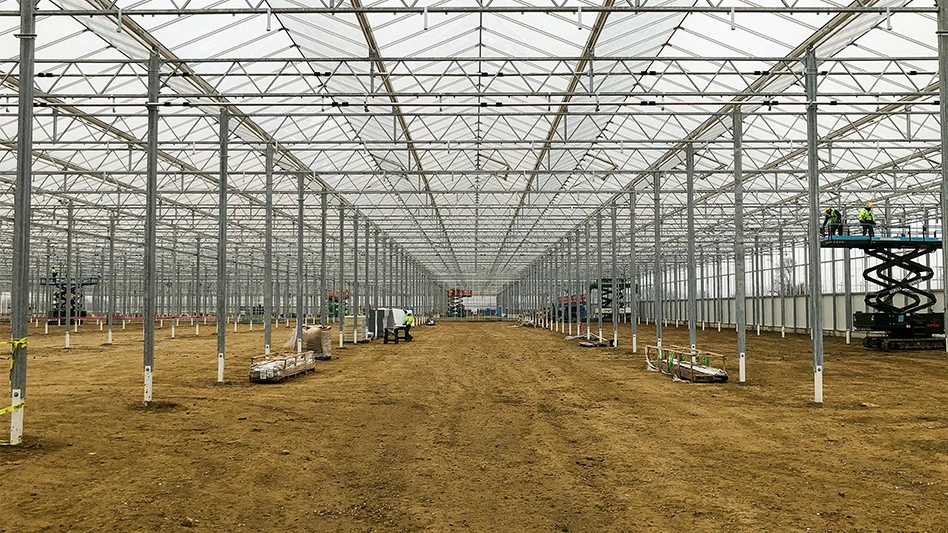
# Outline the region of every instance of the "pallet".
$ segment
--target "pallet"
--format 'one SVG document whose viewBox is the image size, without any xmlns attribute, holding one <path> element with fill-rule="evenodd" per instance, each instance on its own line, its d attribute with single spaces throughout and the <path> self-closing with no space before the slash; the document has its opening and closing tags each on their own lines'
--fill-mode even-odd
<svg viewBox="0 0 948 533">
<path fill-rule="evenodd" d="M 249 381 L 256 383 L 268 383 L 279 382 L 313 372 L 315 371 L 314 352 L 310 351 L 297 354 L 287 355 L 283 354 L 252 357 L 249 373 Z"/>
</svg>

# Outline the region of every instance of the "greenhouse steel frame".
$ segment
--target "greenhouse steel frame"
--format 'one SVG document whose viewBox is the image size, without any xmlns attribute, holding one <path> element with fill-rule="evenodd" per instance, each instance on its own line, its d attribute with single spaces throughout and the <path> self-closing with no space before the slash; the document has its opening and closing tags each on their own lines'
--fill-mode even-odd
<svg viewBox="0 0 948 533">
<path fill-rule="evenodd" d="M 218 316 L 218 381 L 223 381 L 228 317 L 259 302 L 265 309 L 266 350 L 272 345 L 272 319 L 304 316 L 330 320 L 331 290 L 344 306 L 401 306 L 444 313 L 447 288 L 471 289 L 483 307 L 547 317 L 551 328 L 571 333 L 582 317 L 563 313 L 557 298 L 590 297 L 590 281 L 629 277 L 628 309 L 612 308 L 613 326 L 627 320 L 634 340 L 642 320 L 660 330 L 668 320 L 688 322 L 692 345 L 698 325 L 737 328 L 740 383 L 746 382 L 746 326 L 808 331 L 814 336 L 814 401 L 822 402 L 822 329 L 852 334 L 853 274 L 868 260 L 859 252 L 819 250 L 816 232 L 823 206 L 836 206 L 853 221 L 857 208 L 874 201 L 890 231 L 944 236 L 948 124 L 948 1 L 897 0 L 726 2 L 669 0 L 543 1 L 324 1 L 307 6 L 278 0 L 216 2 L 53 0 L 0 11 L 3 39 L 0 70 L 0 232 L 11 251 L 0 258 L 0 295 L 8 292 L 15 355 L 11 383 L 13 406 L 26 400 L 27 329 L 49 302 L 38 281 L 54 267 L 68 265 L 66 276 L 99 275 L 91 305 L 111 330 L 116 316 L 140 315 L 144 321 L 145 401 L 151 400 L 155 321 L 164 316 Z M 937 269 L 935 288 L 944 289 L 946 251 L 931 261 Z M 24 409 L 16 409 L 11 441 L 19 441 Z"/>
</svg>

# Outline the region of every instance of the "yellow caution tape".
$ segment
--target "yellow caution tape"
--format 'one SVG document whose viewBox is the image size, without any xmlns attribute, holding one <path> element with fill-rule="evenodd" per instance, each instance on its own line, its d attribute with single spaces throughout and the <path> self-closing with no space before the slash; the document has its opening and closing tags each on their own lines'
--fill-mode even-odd
<svg viewBox="0 0 948 533">
<path fill-rule="evenodd" d="M 12 345 L 12 351 L 10 359 L 10 369 L 8 379 L 8 389 L 12 384 L 12 376 L 15 360 L 20 349 L 27 347 L 27 337 L 14 339 L 10 341 L 0 341 L 0 344 L 5 345 L 9 344 Z M 0 415 L 11 413 L 24 407 L 25 403 L 25 400 L 8 407 L 0 409 Z M 0 444 L 4 444 L 1 440 Z"/>
<path fill-rule="evenodd" d="M 0 409 L 0 415 L 11 413 L 24 407 L 26 401 L 22 401 L 18 403 L 6 408 Z"/>
<path fill-rule="evenodd" d="M 13 345 L 14 353 L 18 349 L 27 346 L 27 337 L 23 337 L 25 338 L 13 339 L 10 341 L 0 341 L 0 345 Z"/>
</svg>

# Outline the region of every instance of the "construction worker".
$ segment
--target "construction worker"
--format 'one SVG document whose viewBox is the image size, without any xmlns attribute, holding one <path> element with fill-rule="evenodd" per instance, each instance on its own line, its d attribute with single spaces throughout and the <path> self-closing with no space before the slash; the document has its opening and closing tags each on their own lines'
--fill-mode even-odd
<svg viewBox="0 0 948 533">
<path fill-rule="evenodd" d="M 859 221 L 862 228 L 862 235 L 864 236 L 868 235 L 870 238 L 874 237 L 874 225 L 876 224 L 874 215 L 872 211 L 873 202 L 868 202 L 866 206 L 859 211 Z"/>
<path fill-rule="evenodd" d="M 838 235 L 843 236 L 842 216 L 839 211 L 831 207 L 827 206 L 825 209 L 825 214 L 823 222 L 821 226 L 821 234 L 828 235 L 825 231 L 828 223 L 829 225 L 828 236 Z"/>
<path fill-rule="evenodd" d="M 411 328 L 413 324 L 414 320 L 413 312 L 410 310 L 408 310 L 406 315 L 405 322 L 405 338 L 406 342 L 411 341 L 413 338 L 410 333 Z"/>
</svg>

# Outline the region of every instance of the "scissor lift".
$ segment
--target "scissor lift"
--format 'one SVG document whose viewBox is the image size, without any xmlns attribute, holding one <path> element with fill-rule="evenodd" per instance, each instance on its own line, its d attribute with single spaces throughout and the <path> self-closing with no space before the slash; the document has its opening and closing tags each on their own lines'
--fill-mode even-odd
<svg viewBox="0 0 948 533">
<path fill-rule="evenodd" d="M 945 333 L 943 313 L 922 312 L 935 306 L 936 298 L 932 292 L 919 288 L 919 284 L 933 278 L 933 270 L 916 260 L 942 248 L 942 240 L 934 237 L 894 236 L 874 237 L 845 235 L 823 237 L 820 242 L 822 248 L 861 248 L 866 254 L 879 260 L 879 264 L 864 270 L 863 278 L 881 287 L 878 291 L 867 292 L 865 299 L 866 306 L 875 312 L 854 312 L 854 329 L 869 331 L 863 342 L 864 347 L 889 351 L 911 350 L 944 349 L 946 341 L 933 335 Z M 901 302 L 896 301 L 901 296 Z"/>
</svg>

